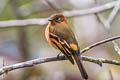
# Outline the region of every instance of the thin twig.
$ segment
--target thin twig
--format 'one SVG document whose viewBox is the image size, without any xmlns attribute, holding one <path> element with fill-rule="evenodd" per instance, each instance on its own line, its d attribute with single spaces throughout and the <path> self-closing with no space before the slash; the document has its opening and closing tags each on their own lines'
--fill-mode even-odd
<svg viewBox="0 0 120 80">
<path fill-rule="evenodd" d="M 81 52 L 81 54 L 89 50 L 90 49 L 91 49 L 97 46 L 105 43 L 108 42 L 115 40 L 120 38 L 120 36 L 116 36 L 114 37 L 113 37 L 100 41 L 93 44 L 81 50 L 80 54 Z"/>
<path fill-rule="evenodd" d="M 102 14 L 96 13 L 97 18 L 101 24 L 103 24 L 104 27 L 103 27 L 106 31 L 107 29 L 108 34 L 110 32 L 108 31 L 110 27 L 110 26 L 109 22 L 101 15 Z"/>
<path fill-rule="evenodd" d="M 0 68 L 0 75 L 1 75 L 7 72 L 18 69 L 27 67 L 31 67 L 35 65 L 44 63 L 49 62 L 58 61 L 62 60 L 66 60 L 65 56 L 60 56 L 59 59 L 55 56 L 53 57 L 49 57 L 36 59 L 28 61 L 15 64 L 7 66 L 2 66 L 4 67 Z M 109 60 L 101 58 L 96 59 L 96 58 L 89 57 L 85 56 L 81 56 L 81 59 L 85 61 L 92 62 L 101 66 L 102 66 L 102 63 L 114 64 L 115 65 L 120 65 L 120 61 L 113 60 Z M 116 37 L 112 37 L 108 39 L 103 40 L 99 42 L 92 44 L 92 45 L 85 48 L 80 52 L 82 53 L 88 51 L 89 49 L 93 49 L 92 48 L 105 43 L 108 42 L 113 41 L 111 40 L 119 39 L 120 37 L 120 36 L 114 36 Z"/>
</svg>

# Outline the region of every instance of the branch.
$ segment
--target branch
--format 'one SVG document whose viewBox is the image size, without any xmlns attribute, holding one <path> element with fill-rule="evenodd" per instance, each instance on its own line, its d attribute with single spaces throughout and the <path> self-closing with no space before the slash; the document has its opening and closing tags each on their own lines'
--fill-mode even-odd
<svg viewBox="0 0 120 80">
<path fill-rule="evenodd" d="M 28 26 L 35 25 L 39 25 L 43 26 L 43 25 L 47 24 L 47 18 L 42 18 L 38 19 L 33 19 L 19 20 L 14 20 L 4 21 L 0 21 L 0 27 L 6 27 L 19 26 L 26 26 L 30 25 Z"/>
<path fill-rule="evenodd" d="M 81 52 L 81 54 L 89 50 L 90 49 L 91 49 L 99 45 L 112 41 L 120 38 L 120 36 L 116 36 L 114 37 L 113 37 L 100 41 L 93 44 L 81 50 L 80 54 Z"/>
<path fill-rule="evenodd" d="M 117 1 L 113 1 L 109 3 L 107 3 L 105 4 L 100 6 L 86 9 L 82 10 L 74 10 L 70 11 L 66 12 L 68 11 L 62 13 L 67 17 L 72 17 L 85 15 L 92 14 L 104 11 L 112 8 L 116 5 Z"/>
<path fill-rule="evenodd" d="M 108 3 L 97 7 L 85 9 L 83 10 L 75 10 L 63 12 L 63 14 L 67 17 L 73 17 L 83 15 L 91 14 L 100 12 L 105 10 L 110 9 L 114 7 L 116 5 L 117 1 L 113 1 L 113 2 Z M 42 25 L 42 26 L 46 24 L 47 24 L 47 18 L 43 18 L 39 19 L 32 19 L 20 20 L 16 20 L 2 21 L 0 23 L 0 27 L 8 27 L 17 26 L 21 26 L 36 25 Z"/>
<path fill-rule="evenodd" d="M 40 58 L 28 61 L 15 64 L 7 66 L 5 66 L 1 68 L 0 69 L 0 75 L 5 74 L 3 73 L 8 73 L 10 71 L 22 68 L 28 67 L 32 67 L 38 64 L 42 64 L 43 63 L 56 61 L 67 60 L 65 57 L 66 56 L 60 56 L 59 59 L 55 56 L 54 57 L 50 57 Z M 96 59 L 96 58 L 89 57 L 85 56 L 81 56 L 81 58 L 82 60 L 91 62 L 99 65 L 102 66 L 102 63 L 114 64 L 115 65 L 120 65 L 120 62 L 115 60 L 109 60 L 101 58 Z"/>
<path fill-rule="evenodd" d="M 2 66 L 4 67 L 0 68 L 0 75 L 1 75 L 10 71 L 22 68 L 27 67 L 31 67 L 35 65 L 44 63 L 49 62 L 57 61 L 66 60 L 65 56 L 60 56 L 58 59 L 55 55 L 54 57 L 49 57 L 36 59 L 28 61 L 15 64 L 7 66 Z M 81 56 L 81 58 L 82 60 L 91 62 L 99 65 L 102 66 L 102 63 L 114 64 L 115 65 L 120 65 L 120 62 L 115 60 L 109 60 L 101 58 L 96 59 L 96 58 L 89 57 L 85 56 Z M 120 36 L 114 36 L 116 37 L 112 37 L 101 41 L 93 44 L 87 47 L 82 50 L 81 49 L 81 53 L 88 51 L 88 50 L 93 48 L 99 45 L 103 44 L 107 42 L 109 42 L 113 40 L 118 39 L 120 38 Z"/>
</svg>

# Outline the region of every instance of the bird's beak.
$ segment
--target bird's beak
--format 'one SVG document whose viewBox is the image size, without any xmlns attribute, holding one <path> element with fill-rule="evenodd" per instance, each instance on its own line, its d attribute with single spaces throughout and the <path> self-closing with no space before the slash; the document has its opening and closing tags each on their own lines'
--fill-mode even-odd
<svg viewBox="0 0 120 80">
<path fill-rule="evenodd" d="M 53 19 L 48 19 L 48 21 L 53 21 Z"/>
</svg>

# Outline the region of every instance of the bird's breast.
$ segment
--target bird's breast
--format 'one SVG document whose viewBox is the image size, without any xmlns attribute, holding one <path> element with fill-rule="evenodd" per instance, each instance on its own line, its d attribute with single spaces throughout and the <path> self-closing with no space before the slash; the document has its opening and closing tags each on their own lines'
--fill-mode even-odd
<svg viewBox="0 0 120 80">
<path fill-rule="evenodd" d="M 45 36 L 49 44 L 53 47 L 57 49 L 58 49 L 56 45 L 51 41 L 50 36 L 50 30 L 51 24 L 50 21 L 45 30 Z"/>
</svg>

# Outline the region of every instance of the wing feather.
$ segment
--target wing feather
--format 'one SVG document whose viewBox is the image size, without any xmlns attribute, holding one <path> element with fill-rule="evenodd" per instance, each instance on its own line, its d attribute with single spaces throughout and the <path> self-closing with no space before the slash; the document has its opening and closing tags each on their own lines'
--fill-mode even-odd
<svg viewBox="0 0 120 80">
<path fill-rule="evenodd" d="M 71 55 L 71 53 L 68 47 L 65 47 L 69 45 L 68 44 L 66 45 L 65 41 L 61 39 L 56 35 L 52 33 L 50 33 L 51 42 L 56 45 L 57 48 L 67 57 L 72 64 L 74 64 L 74 61 Z"/>
</svg>

